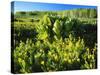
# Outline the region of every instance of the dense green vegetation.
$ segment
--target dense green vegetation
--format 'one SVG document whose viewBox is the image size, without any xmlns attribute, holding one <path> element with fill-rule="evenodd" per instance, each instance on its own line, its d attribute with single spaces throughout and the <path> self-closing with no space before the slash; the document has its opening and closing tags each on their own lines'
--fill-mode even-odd
<svg viewBox="0 0 100 75">
<path fill-rule="evenodd" d="M 12 61 L 14 65 L 14 72 L 17 73 L 22 73 L 39 72 L 54 71 L 73 70 L 89 69 L 93 69 L 97 68 L 97 13 L 96 9 L 76 9 L 76 10 L 56 11 L 41 11 L 23 12 L 25 11 L 16 12 L 14 15 L 12 12 L 12 26 L 11 24 L 12 30 L 13 43 L 12 48 L 12 57 L 14 60 Z"/>
</svg>

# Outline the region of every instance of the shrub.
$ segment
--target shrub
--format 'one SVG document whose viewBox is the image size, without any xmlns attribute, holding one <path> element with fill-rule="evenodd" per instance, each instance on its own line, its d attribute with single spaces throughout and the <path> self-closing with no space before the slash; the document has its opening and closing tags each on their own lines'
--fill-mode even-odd
<svg viewBox="0 0 100 75">
<path fill-rule="evenodd" d="M 60 71 L 65 70 L 82 69 L 86 69 L 84 68 L 89 69 L 96 68 L 96 56 L 95 58 L 96 54 L 95 55 L 96 51 L 96 46 L 93 50 L 92 48 L 92 53 L 90 48 L 85 47 L 84 40 L 79 38 L 77 39 L 76 39 L 71 35 L 70 34 L 68 39 L 67 37 L 64 41 L 62 39 L 53 41 L 52 45 L 49 41 L 46 40 L 42 42 L 41 41 L 37 41 L 35 45 L 32 41 L 32 40 L 27 39 L 26 43 L 20 42 L 20 45 L 19 46 L 15 48 L 14 52 L 14 56 L 15 62 L 18 66 L 16 66 L 21 68 L 17 71 L 19 72 L 24 73 L 34 72 L 51 71 Z"/>
</svg>

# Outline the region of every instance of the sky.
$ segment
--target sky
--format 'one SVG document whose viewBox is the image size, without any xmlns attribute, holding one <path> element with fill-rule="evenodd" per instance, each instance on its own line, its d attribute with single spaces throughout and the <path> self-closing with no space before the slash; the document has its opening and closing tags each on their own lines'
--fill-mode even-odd
<svg viewBox="0 0 100 75">
<path fill-rule="evenodd" d="M 58 4 L 50 3 L 46 3 L 32 2 L 28 2 L 18 1 L 14 1 L 14 12 L 19 11 L 55 11 L 68 10 L 79 8 L 92 8 L 90 9 L 94 8 L 98 8 L 95 6 L 90 6 L 78 5 L 64 4 Z"/>
</svg>

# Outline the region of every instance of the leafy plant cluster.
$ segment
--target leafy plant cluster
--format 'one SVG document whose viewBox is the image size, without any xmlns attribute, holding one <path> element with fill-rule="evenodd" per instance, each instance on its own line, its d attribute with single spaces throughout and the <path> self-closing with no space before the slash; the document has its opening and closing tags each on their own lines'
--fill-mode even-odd
<svg viewBox="0 0 100 75">
<path fill-rule="evenodd" d="M 79 37 L 84 39 L 86 45 L 90 47 L 92 46 L 93 48 L 95 41 L 96 43 L 97 35 L 96 37 L 97 33 L 97 27 L 95 23 L 95 25 L 93 24 L 86 23 L 85 25 L 84 21 L 80 21 L 79 19 L 75 18 L 61 17 L 53 16 L 45 15 L 42 20 L 41 19 L 39 23 L 36 27 L 38 34 L 37 38 L 41 40 L 43 40 L 48 39 L 49 41 L 50 42 L 51 42 L 56 39 L 57 40 L 61 39 L 62 37 L 63 41 L 66 37 L 67 39 L 70 33 L 71 34 L 75 37 L 77 38 Z"/>
<path fill-rule="evenodd" d="M 20 42 L 20 45 L 19 46 L 15 48 L 14 53 L 14 59 L 15 67 L 15 71 L 19 73 L 26 73 L 35 72 L 39 72 L 46 71 L 44 72 L 51 71 L 56 71 L 69 70 L 86 69 L 95 69 L 96 67 L 96 60 L 97 62 L 96 53 L 97 50 L 96 45 L 91 49 L 85 46 L 84 41 L 84 40 L 79 38 L 79 39 L 76 40 L 72 35 L 69 35 L 69 38 L 65 39 L 65 41 L 62 40 L 62 39 L 54 41 L 53 42 L 52 44 L 48 41 L 45 40 L 44 42 L 38 41 L 34 44 L 32 41 L 33 40 L 26 39 L 28 40 L 24 43 L 25 42 Z"/>
</svg>

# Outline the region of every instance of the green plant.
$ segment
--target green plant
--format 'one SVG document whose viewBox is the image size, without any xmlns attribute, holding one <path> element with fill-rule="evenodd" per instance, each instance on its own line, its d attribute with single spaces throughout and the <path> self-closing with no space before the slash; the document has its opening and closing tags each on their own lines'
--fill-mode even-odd
<svg viewBox="0 0 100 75">
<path fill-rule="evenodd" d="M 15 17 L 14 26 L 11 27 L 15 29 L 14 34 L 14 40 L 16 43 L 14 50 L 14 54 L 12 54 L 12 56 L 14 59 L 14 71 L 17 73 L 23 73 L 40 72 L 53 71 L 57 71 L 83 69 L 93 69 L 97 68 L 97 48 L 95 44 L 96 42 L 97 44 L 96 31 L 96 19 L 90 19 L 89 16 L 93 17 L 95 16 L 90 15 L 86 16 L 86 13 L 84 17 L 83 15 L 82 16 L 83 12 L 88 12 L 84 10 L 84 11 L 81 11 L 81 16 L 79 13 L 75 16 L 74 14 L 75 14 L 73 11 L 72 15 L 68 12 L 71 12 L 64 11 L 64 13 L 60 12 L 24 12 L 26 13 L 22 14 L 26 16 L 21 16 L 21 13 L 16 13 Z M 34 19 L 32 19 L 32 14 L 34 17 Z M 66 16 L 66 13 L 68 14 L 70 15 Z M 76 12 L 77 12 L 77 10 L 73 10 Z M 30 16 L 26 14 L 30 14 L 31 16 Z M 89 17 L 88 18 L 83 18 L 85 17 Z M 34 20 L 35 21 L 30 21 L 30 20 Z M 72 17 L 73 16 L 74 16 L 74 18 Z M 62 15 L 63 13 L 63 17 Z"/>
</svg>

